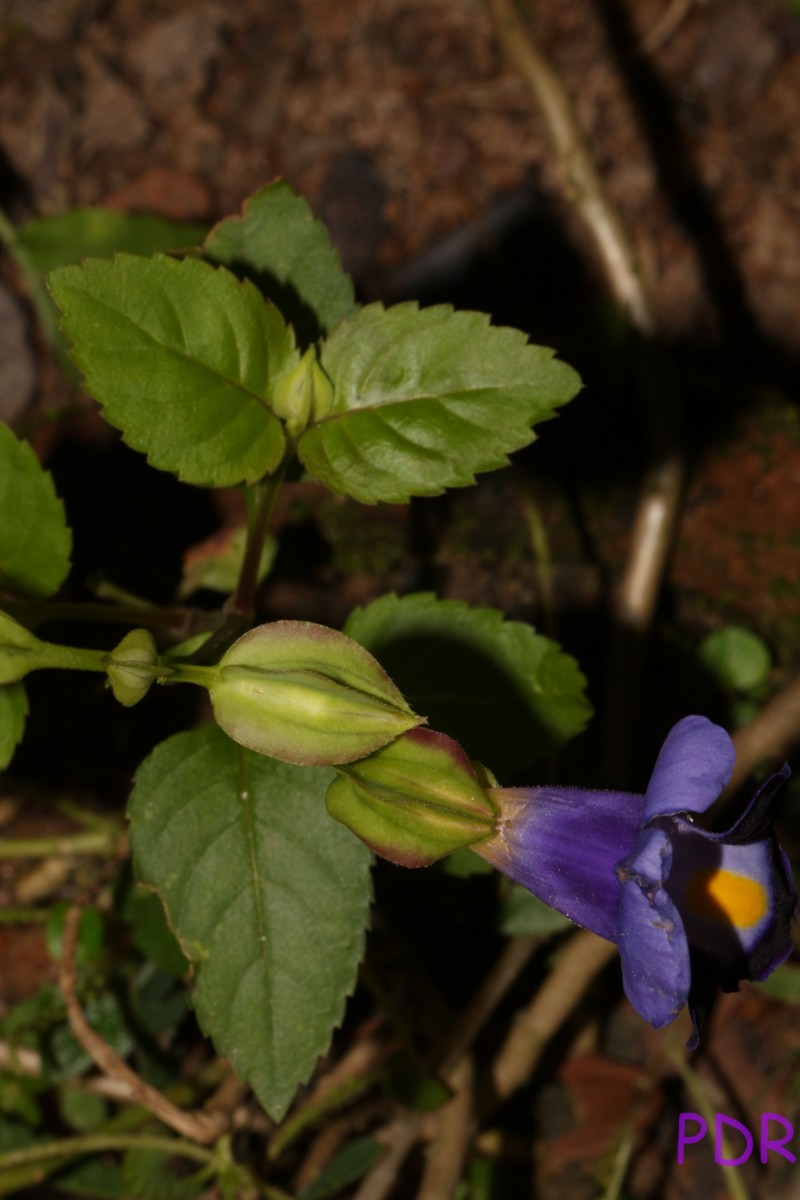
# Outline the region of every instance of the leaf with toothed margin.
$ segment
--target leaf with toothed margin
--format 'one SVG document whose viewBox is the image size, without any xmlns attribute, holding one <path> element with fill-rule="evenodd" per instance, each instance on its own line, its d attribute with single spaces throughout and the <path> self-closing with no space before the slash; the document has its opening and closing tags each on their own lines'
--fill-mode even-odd
<svg viewBox="0 0 800 1200">
<path fill-rule="evenodd" d="M 72 540 L 62 501 L 57 496 L 51 475 L 41 465 L 32 447 L 25 441 L 17 438 L 8 426 L 0 421 L 0 590 L 41 598 L 49 597 L 59 589 L 69 571 Z"/>
<path fill-rule="evenodd" d="M 357 308 L 352 281 L 343 269 L 337 252 L 324 225 L 314 217 L 309 205 L 282 179 L 262 188 L 247 200 L 240 215 L 226 218 L 211 231 L 202 247 L 205 259 L 227 266 L 239 276 L 251 279 L 268 298 L 274 301 L 294 328 L 299 341 L 303 344 L 311 342 Z"/>
<path fill-rule="evenodd" d="M 308 1078 L 319 1055 L 325 1052 L 352 990 L 362 953 L 370 899 L 370 852 L 326 812 L 324 799 L 332 771 L 284 764 L 240 748 L 213 726 L 175 735 L 157 747 L 139 769 L 130 805 L 131 841 L 137 877 L 160 894 L 172 928 L 195 971 L 194 1003 L 201 1025 L 276 1121 L 284 1115 L 298 1086 Z"/>
<path fill-rule="evenodd" d="M 586 682 L 575 660 L 554 641 L 541 635 L 525 622 L 507 620 L 500 611 L 419 592 L 402 597 L 389 594 L 352 613 L 345 626 L 346 634 L 369 650 L 385 668 L 412 706 L 425 713 L 432 725 L 457 739 L 471 755 L 501 774 L 526 769 L 541 758 L 558 750 L 583 729 L 593 712 L 585 694 Z"/>
<path fill-rule="evenodd" d="M 435 495 L 449 487 L 473 484 L 476 473 L 505 466 L 508 455 L 533 441 L 532 425 L 550 417 L 577 392 L 581 381 L 572 369 L 555 359 L 551 350 L 528 344 L 525 334 L 513 329 L 491 326 L 485 314 L 455 310 L 446 305 L 420 310 L 414 302 L 387 309 L 372 303 L 338 325 L 322 347 L 321 364 L 334 386 L 333 411 L 306 431 L 299 443 L 299 455 L 310 474 L 334 491 L 367 503 L 407 501 L 412 495 Z"/>
<path fill-rule="evenodd" d="M 105 418 L 121 430 L 128 445 L 146 453 L 152 466 L 175 473 L 184 482 L 215 487 L 254 482 L 277 467 L 285 450 L 283 427 L 268 405 L 277 385 L 299 362 L 292 332 L 275 306 L 266 302 L 252 283 L 240 283 L 232 273 L 194 258 L 178 260 L 162 255 L 146 258 L 121 253 L 111 261 L 87 259 L 82 265 L 65 267 L 52 272 L 47 282 L 61 313 L 61 327 L 71 343 L 71 357 L 83 375 L 85 388 L 102 405 Z"/>
</svg>

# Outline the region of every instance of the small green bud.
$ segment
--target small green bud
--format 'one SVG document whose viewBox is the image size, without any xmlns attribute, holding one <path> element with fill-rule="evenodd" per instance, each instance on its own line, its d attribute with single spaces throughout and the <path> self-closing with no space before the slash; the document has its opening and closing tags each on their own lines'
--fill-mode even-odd
<svg viewBox="0 0 800 1200">
<path fill-rule="evenodd" d="M 273 396 L 271 406 L 274 413 L 285 422 L 290 437 L 297 437 L 310 425 L 322 420 L 331 410 L 333 403 L 333 389 L 330 381 L 318 362 L 315 349 L 310 347 L 295 368 L 278 382 Z"/>
<path fill-rule="evenodd" d="M 320 766 L 351 762 L 373 752 L 422 722 L 371 654 L 340 632 L 308 622 L 280 621 L 254 628 L 233 644 L 220 661 L 209 691 L 216 722 L 233 740 L 261 754 L 296 764 Z"/>
<path fill-rule="evenodd" d="M 123 706 L 130 707 L 142 700 L 149 690 L 156 676 L 154 669 L 158 663 L 158 652 L 153 636 L 148 630 L 142 628 L 130 631 L 110 654 L 107 669 L 108 679 L 115 697 Z"/>
<path fill-rule="evenodd" d="M 29 630 L 15 621 L 4 612 L 0 612 L 0 685 L 15 683 L 23 679 L 28 672 L 40 665 L 38 652 L 43 644 Z"/>
<path fill-rule="evenodd" d="M 495 832 L 496 807 L 478 780 L 475 770 L 459 744 L 442 733 L 417 728 L 367 758 L 351 766 L 338 768 L 339 776 L 329 787 L 326 798 L 327 809 L 378 854 L 397 864 L 409 867 L 424 867 L 459 848 L 485 840 Z"/>
</svg>

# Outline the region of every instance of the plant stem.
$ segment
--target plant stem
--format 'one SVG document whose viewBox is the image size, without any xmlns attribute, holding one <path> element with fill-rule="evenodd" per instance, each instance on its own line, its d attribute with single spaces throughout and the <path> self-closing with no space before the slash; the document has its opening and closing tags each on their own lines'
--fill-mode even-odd
<svg viewBox="0 0 800 1200">
<path fill-rule="evenodd" d="M 134 1149 L 152 1150 L 171 1155 L 178 1155 L 203 1164 L 211 1163 L 215 1152 L 185 1140 L 155 1135 L 119 1134 L 90 1134 L 21 1148 L 0 1153 L 0 1173 L 17 1168 L 45 1162 L 53 1158 L 63 1158 L 67 1159 L 104 1152 Z"/>
<path fill-rule="evenodd" d="M 249 523 L 246 547 L 236 590 L 226 606 L 229 612 L 244 614 L 253 614 L 259 567 L 265 540 L 277 498 L 284 479 L 288 463 L 288 454 L 272 474 L 254 486 L 251 493 L 255 500 L 255 510 Z"/>
<path fill-rule="evenodd" d="M 217 678 L 218 672 L 216 667 L 186 662 L 179 660 L 172 660 L 168 669 L 169 673 L 156 681 L 160 683 L 185 683 L 194 684 L 201 687 L 209 688 Z"/>
<path fill-rule="evenodd" d="M 119 846 L 122 835 L 122 829 L 108 829 L 101 831 L 93 831 L 37 838 L 0 839 L 0 860 L 23 858 L 44 858 L 56 856 L 60 857 L 72 855 L 104 855 L 115 854 Z"/>
<path fill-rule="evenodd" d="M 108 651 L 66 646 L 41 641 L 35 652 L 37 660 L 35 669 L 72 669 L 105 673 L 109 659 Z"/>
</svg>

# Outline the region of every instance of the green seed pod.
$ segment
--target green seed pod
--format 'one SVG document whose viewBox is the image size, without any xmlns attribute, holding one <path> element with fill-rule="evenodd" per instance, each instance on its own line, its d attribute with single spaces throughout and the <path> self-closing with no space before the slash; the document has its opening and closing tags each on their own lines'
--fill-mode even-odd
<svg viewBox="0 0 800 1200">
<path fill-rule="evenodd" d="M 110 654 L 107 669 L 107 676 L 115 698 L 124 706 L 130 707 L 138 703 L 148 692 L 156 676 L 154 669 L 158 663 L 158 654 L 156 644 L 152 635 L 148 630 L 141 628 L 130 631 Z"/>
<path fill-rule="evenodd" d="M 332 816 L 343 823 L 377 853 L 400 866 L 423 867 L 461 847 L 483 841 L 495 832 L 496 808 L 460 745 L 444 734 L 417 728 L 354 766 L 338 768 L 339 776 L 329 787 L 325 801 Z"/>
<path fill-rule="evenodd" d="M 209 693 L 216 721 L 233 740 L 257 752 L 291 763 L 317 766 L 351 762 L 373 752 L 421 722 L 375 659 L 360 645 L 335 630 L 308 622 L 280 621 L 255 628 L 234 643 L 219 662 Z"/>
<path fill-rule="evenodd" d="M 295 368 L 278 383 L 273 396 L 271 406 L 274 413 L 285 422 L 290 437 L 297 437 L 310 425 L 321 420 L 330 412 L 333 402 L 333 389 L 330 381 L 318 362 L 315 349 L 310 347 Z"/>
<path fill-rule="evenodd" d="M 22 680 L 27 673 L 40 665 L 38 652 L 42 644 L 29 630 L 15 621 L 4 612 L 0 612 L 0 685 L 10 684 Z"/>
</svg>

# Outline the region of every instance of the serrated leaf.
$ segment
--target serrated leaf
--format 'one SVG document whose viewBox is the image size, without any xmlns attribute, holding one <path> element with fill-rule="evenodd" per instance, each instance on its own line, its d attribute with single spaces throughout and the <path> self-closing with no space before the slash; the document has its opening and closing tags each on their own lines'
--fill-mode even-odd
<svg viewBox="0 0 800 1200">
<path fill-rule="evenodd" d="M 310 474 L 334 491 L 367 503 L 407 501 L 412 495 L 435 495 L 449 487 L 473 484 L 476 473 L 504 466 L 508 455 L 533 441 L 532 425 L 552 416 L 556 407 L 570 400 L 581 384 L 574 370 L 553 358 L 553 350 L 527 344 L 526 336 L 515 329 L 492 327 L 486 314 L 456 311 L 446 305 L 420 310 L 415 303 L 403 303 L 387 310 L 374 303 L 338 325 L 322 348 L 320 363 L 334 385 L 332 414 L 307 430 L 299 444 L 299 454 Z"/>
<path fill-rule="evenodd" d="M 128 214 L 100 207 L 80 207 L 56 216 L 36 218 L 27 222 L 16 231 L 16 239 L 27 255 L 30 262 L 41 272 L 46 273 L 60 266 L 75 263 L 86 257 L 109 257 L 118 251 L 146 255 L 197 246 L 206 235 L 209 225 L 170 220 L 150 214 Z"/>
<path fill-rule="evenodd" d="M 42 467 L 31 446 L 16 437 L 6 424 L 0 423 L 0 588 L 35 597 L 48 597 L 57 591 L 68 574 L 72 544 L 63 504 L 56 493 L 51 475 Z"/>
<path fill-rule="evenodd" d="M 23 736 L 28 709 L 27 695 L 23 683 L 19 682 L 0 687 L 0 770 L 5 769 L 12 759 L 16 747 Z"/>
<path fill-rule="evenodd" d="M 151 254 L 196 246 L 206 234 L 209 226 L 168 220 L 151 214 L 126 214 L 98 207 L 83 207 L 52 217 L 34 218 L 17 230 L 10 248 L 28 275 L 31 300 L 37 310 L 45 335 L 52 344 L 62 369 L 71 381 L 75 373 L 67 355 L 64 341 L 57 327 L 57 309 L 43 286 L 43 275 L 57 267 L 77 262 L 86 257 L 109 257 L 116 252 Z"/>
<path fill-rule="evenodd" d="M 331 243 L 325 226 L 315 219 L 306 201 L 295 194 L 285 181 L 277 181 L 256 192 L 245 204 L 241 216 L 227 218 L 213 229 L 202 248 L 205 258 L 229 267 L 238 275 L 250 278 L 268 298 L 274 301 L 295 330 L 302 345 L 311 342 L 357 309 L 352 281 L 342 268 L 338 253 Z"/>
<path fill-rule="evenodd" d="M 101 403 L 106 419 L 121 430 L 128 445 L 146 453 L 153 466 L 170 471 L 187 483 L 216 486 L 256 481 L 279 464 L 286 444 L 281 424 L 268 407 L 269 396 L 279 380 L 299 362 L 293 336 L 276 308 L 266 303 L 252 285 L 197 259 L 176 260 L 160 254 L 150 259 L 121 254 L 111 261 L 97 259 L 53 272 L 47 282 L 62 312 L 62 328 L 72 344 L 72 359 L 84 375 L 85 389 Z"/>
<path fill-rule="evenodd" d="M 584 727 L 592 711 L 585 695 L 585 680 L 575 660 L 550 639 L 537 634 L 530 625 L 506 619 L 495 609 L 472 607 L 458 600 L 441 600 L 426 592 L 401 598 L 390 594 L 351 614 L 344 632 L 370 650 L 389 674 L 415 710 L 425 712 L 432 728 L 443 730 L 458 741 L 471 756 L 504 773 L 520 770 L 564 744 Z"/>
<path fill-rule="evenodd" d="M 333 772 L 280 763 L 240 748 L 212 726 L 174 736 L 156 748 L 138 771 L 130 808 L 132 850 L 139 878 L 160 893 L 172 927 L 195 970 L 195 1007 L 202 1025 L 241 1077 L 248 1081 L 271 1116 L 282 1118 L 298 1085 L 307 1078 L 340 1019 L 361 958 L 370 894 L 368 850 L 325 812 L 324 796 Z"/>
</svg>

